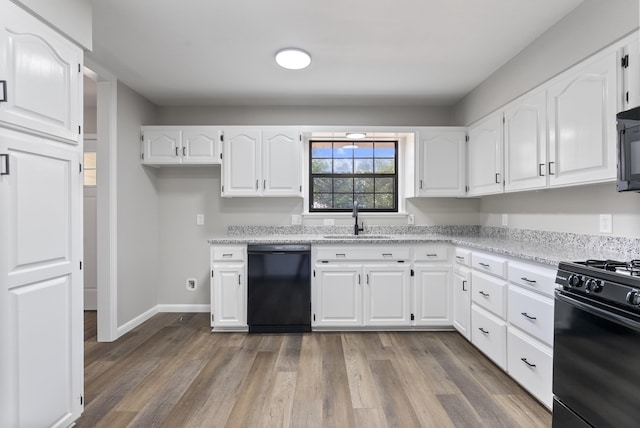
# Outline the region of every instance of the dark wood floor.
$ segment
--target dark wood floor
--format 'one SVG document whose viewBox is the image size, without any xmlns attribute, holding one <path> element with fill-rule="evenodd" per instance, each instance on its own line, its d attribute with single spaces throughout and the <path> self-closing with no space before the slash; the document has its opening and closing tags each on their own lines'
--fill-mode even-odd
<svg viewBox="0 0 640 428">
<path fill-rule="evenodd" d="M 459 335 L 453 332 L 316 333 L 289 335 L 252 335 L 236 333 L 210 333 L 207 314 L 159 314 L 113 343 L 96 343 L 96 312 L 86 312 L 85 317 L 85 409 L 77 427 L 132 427 L 411 427 L 551 427 L 551 414 Z"/>
</svg>

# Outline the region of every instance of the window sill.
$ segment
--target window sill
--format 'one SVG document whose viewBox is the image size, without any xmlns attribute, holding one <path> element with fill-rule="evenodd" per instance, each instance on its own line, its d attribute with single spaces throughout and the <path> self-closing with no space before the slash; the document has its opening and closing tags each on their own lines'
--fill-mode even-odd
<svg viewBox="0 0 640 428">
<path fill-rule="evenodd" d="M 334 213 L 328 212 L 306 212 L 302 213 L 302 218 L 352 218 L 352 212 L 338 212 Z M 376 213 L 368 212 L 359 212 L 358 215 L 361 218 L 374 218 L 383 219 L 388 218 L 390 219 L 407 218 L 409 214 L 406 212 L 389 213 L 389 212 Z"/>
</svg>

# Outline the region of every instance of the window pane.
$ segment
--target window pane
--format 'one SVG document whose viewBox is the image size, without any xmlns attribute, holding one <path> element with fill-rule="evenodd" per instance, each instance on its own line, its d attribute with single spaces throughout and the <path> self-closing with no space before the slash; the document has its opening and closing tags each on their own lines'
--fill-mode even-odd
<svg viewBox="0 0 640 428">
<path fill-rule="evenodd" d="M 96 169 L 96 152 L 85 152 L 84 155 L 84 169 Z"/>
<path fill-rule="evenodd" d="M 383 143 L 375 143 L 375 158 L 393 158 L 396 156 L 395 145 L 393 142 L 387 142 Z"/>
<path fill-rule="evenodd" d="M 373 209 L 374 207 L 374 195 L 370 193 L 366 194 L 356 193 L 355 198 L 358 202 L 360 210 L 361 209 Z"/>
<path fill-rule="evenodd" d="M 90 170 L 85 169 L 84 172 L 84 185 L 87 186 L 96 186 L 96 170 L 94 169 L 88 169 Z"/>
<path fill-rule="evenodd" d="M 353 149 L 353 156 L 356 158 L 372 158 L 373 156 L 373 143 L 356 142 L 355 144 L 358 148 Z"/>
<path fill-rule="evenodd" d="M 357 193 L 373 193 L 374 189 L 374 178 L 354 178 L 354 191 Z"/>
<path fill-rule="evenodd" d="M 332 159 L 313 159 L 311 167 L 312 174 L 330 174 L 332 171 Z"/>
<path fill-rule="evenodd" d="M 352 209 L 353 207 L 353 194 L 335 194 L 334 197 L 334 208 L 341 209 Z"/>
<path fill-rule="evenodd" d="M 333 170 L 333 174 L 349 174 L 353 173 L 353 159 L 334 159 Z"/>
<path fill-rule="evenodd" d="M 332 158 L 332 143 L 322 142 L 312 142 L 311 153 L 312 158 Z"/>
<path fill-rule="evenodd" d="M 346 146 L 350 146 L 354 145 L 350 142 L 340 142 L 334 143 L 333 156 L 335 158 L 353 158 L 353 148 L 345 148 Z"/>
<path fill-rule="evenodd" d="M 353 178 L 334 178 L 333 181 L 333 193 L 353 193 Z"/>
<path fill-rule="evenodd" d="M 332 191 L 332 179 L 330 178 L 314 178 L 313 181 L 313 191 L 314 193 L 318 193 L 322 192 L 331 193 Z"/>
<path fill-rule="evenodd" d="M 373 159 L 355 159 L 354 162 L 354 173 L 358 174 L 359 173 L 366 173 L 370 174 L 374 172 L 373 169 Z"/>
<path fill-rule="evenodd" d="M 375 162 L 375 173 L 381 174 L 394 174 L 395 170 L 394 159 L 376 159 Z"/>
<path fill-rule="evenodd" d="M 380 194 L 375 194 L 375 208 L 380 209 L 394 209 L 394 194 L 390 193 L 384 193 Z"/>
<path fill-rule="evenodd" d="M 375 178 L 375 189 L 376 193 L 390 193 L 394 192 L 394 178 Z"/>
<path fill-rule="evenodd" d="M 333 195 L 329 193 L 325 194 L 325 193 L 313 194 L 314 199 L 312 203 L 314 209 L 329 209 L 333 207 L 332 204 Z"/>
</svg>

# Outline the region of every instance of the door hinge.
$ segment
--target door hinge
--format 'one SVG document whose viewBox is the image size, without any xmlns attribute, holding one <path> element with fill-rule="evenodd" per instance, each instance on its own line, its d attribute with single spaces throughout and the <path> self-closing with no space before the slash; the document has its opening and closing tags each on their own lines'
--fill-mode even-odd
<svg viewBox="0 0 640 428">
<path fill-rule="evenodd" d="M 214 275 L 214 271 L 212 268 L 211 273 L 211 277 L 215 276 Z"/>
<path fill-rule="evenodd" d="M 223 142 L 224 140 L 224 134 L 221 133 L 220 136 L 220 141 Z"/>
<path fill-rule="evenodd" d="M 411 269 L 410 274 L 411 277 L 415 276 L 415 273 L 413 269 Z"/>
<path fill-rule="evenodd" d="M 82 261 L 80 261 L 79 264 L 80 270 L 82 270 Z"/>
<path fill-rule="evenodd" d="M 81 394 L 80 399 L 80 404 L 83 405 L 83 397 Z"/>
<path fill-rule="evenodd" d="M 220 154 L 220 158 L 222 161 L 223 157 L 223 155 L 221 152 Z"/>
<path fill-rule="evenodd" d="M 302 185 L 299 186 L 300 192 L 302 192 Z"/>
<path fill-rule="evenodd" d="M 221 190 L 224 194 L 224 185 L 221 186 Z"/>
<path fill-rule="evenodd" d="M 214 314 L 211 314 L 211 322 L 214 322 Z"/>
<path fill-rule="evenodd" d="M 141 153 L 141 159 L 144 160 L 144 153 Z"/>
<path fill-rule="evenodd" d="M 316 275 L 316 273 L 314 269 L 313 271 L 313 277 L 317 276 Z"/>
<path fill-rule="evenodd" d="M 302 141 L 302 136 L 303 135 L 299 134 L 299 141 Z"/>
<path fill-rule="evenodd" d="M 412 313 L 410 317 L 410 320 L 413 321 L 415 320 L 415 317 L 413 313 Z"/>
<path fill-rule="evenodd" d="M 469 187 L 467 184 L 465 187 L 465 192 L 469 192 Z"/>
<path fill-rule="evenodd" d="M 621 64 L 622 68 L 628 68 L 629 66 L 629 55 L 627 54 L 621 58 Z"/>
<path fill-rule="evenodd" d="M 79 124 L 78 129 L 78 133 L 79 135 L 83 132 L 81 132 L 81 127 Z"/>
<path fill-rule="evenodd" d="M 78 64 L 78 72 L 81 73 L 81 64 Z"/>
<path fill-rule="evenodd" d="M 83 167 L 82 169 L 82 165 L 83 164 L 79 163 L 79 173 L 82 173 Z"/>
<path fill-rule="evenodd" d="M 469 142 L 469 137 L 467 134 L 465 137 L 465 141 L 468 142 Z"/>
<path fill-rule="evenodd" d="M 140 134 L 140 141 L 143 142 L 144 140 L 144 134 L 142 131 Z"/>
<path fill-rule="evenodd" d="M 503 124 L 506 123 L 506 120 L 504 116 L 503 115 L 502 120 Z"/>
<path fill-rule="evenodd" d="M 315 323 L 316 319 L 316 316 L 314 312 L 313 316 L 313 320 Z"/>
</svg>

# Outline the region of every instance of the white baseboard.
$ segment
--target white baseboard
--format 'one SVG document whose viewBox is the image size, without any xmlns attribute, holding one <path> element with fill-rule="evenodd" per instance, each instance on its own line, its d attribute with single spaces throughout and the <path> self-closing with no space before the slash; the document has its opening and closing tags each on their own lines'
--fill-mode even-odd
<svg viewBox="0 0 640 428">
<path fill-rule="evenodd" d="M 149 319 L 158 312 L 158 306 L 155 306 L 150 309 L 131 320 L 121 326 L 117 327 L 117 337 L 119 338 L 143 323 Z"/>
<path fill-rule="evenodd" d="M 207 313 L 211 311 L 209 304 L 160 304 L 156 306 L 158 312 L 174 312 L 197 313 Z"/>
<path fill-rule="evenodd" d="M 84 288 L 84 310 L 92 311 L 97 310 L 97 288 Z"/>
</svg>

